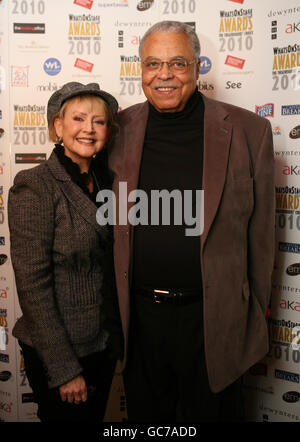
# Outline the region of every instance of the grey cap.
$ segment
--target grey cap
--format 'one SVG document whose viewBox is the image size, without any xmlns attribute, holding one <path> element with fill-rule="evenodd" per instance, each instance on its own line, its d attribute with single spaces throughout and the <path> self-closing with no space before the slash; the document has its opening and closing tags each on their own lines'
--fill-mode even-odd
<svg viewBox="0 0 300 442">
<path fill-rule="evenodd" d="M 96 83 L 90 83 L 86 85 L 82 84 L 78 82 L 70 82 L 63 85 L 60 89 L 53 93 L 48 102 L 47 109 L 47 118 L 48 124 L 53 116 L 58 113 L 65 101 L 69 99 L 77 96 L 88 95 L 92 95 L 97 96 L 101 98 L 108 104 L 112 111 L 115 116 L 118 110 L 118 102 L 113 96 L 106 92 L 100 89 L 99 85 Z"/>
</svg>

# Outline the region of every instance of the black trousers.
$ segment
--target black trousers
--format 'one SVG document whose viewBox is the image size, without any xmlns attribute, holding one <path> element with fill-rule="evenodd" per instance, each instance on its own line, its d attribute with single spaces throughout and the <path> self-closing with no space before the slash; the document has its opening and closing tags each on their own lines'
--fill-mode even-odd
<svg viewBox="0 0 300 442">
<path fill-rule="evenodd" d="M 60 399 L 59 388 L 49 389 L 44 367 L 35 350 L 31 347 L 19 341 L 20 346 L 22 349 L 26 374 L 31 388 L 33 392 L 35 401 L 38 405 L 37 415 L 42 422 L 83 422 L 98 423 L 102 422 L 105 414 L 106 405 L 115 368 L 116 361 L 110 358 L 107 350 L 89 355 L 79 360 L 83 368 L 82 374 L 87 385 L 88 391 L 88 400 L 79 404 L 65 402 Z"/>
<path fill-rule="evenodd" d="M 135 422 L 220 422 L 229 421 L 239 422 L 243 420 L 242 383 L 240 379 L 220 393 L 212 393 L 209 386 L 204 353 L 203 324 L 203 309 L 201 300 L 187 305 L 155 304 L 152 300 L 135 294 L 133 297 L 128 356 L 128 361 L 124 374 L 124 383 L 127 405 L 128 420 Z"/>
</svg>

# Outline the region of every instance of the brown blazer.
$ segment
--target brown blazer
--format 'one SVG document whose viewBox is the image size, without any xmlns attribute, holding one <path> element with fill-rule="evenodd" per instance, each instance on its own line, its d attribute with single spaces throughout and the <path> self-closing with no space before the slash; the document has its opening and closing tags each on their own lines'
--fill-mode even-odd
<svg viewBox="0 0 300 442">
<path fill-rule="evenodd" d="M 220 391 L 239 377 L 268 352 L 268 334 L 265 316 L 271 292 L 271 277 L 273 266 L 275 219 L 274 170 L 274 158 L 271 126 L 268 120 L 244 109 L 203 97 L 205 106 L 204 121 L 204 157 L 203 178 L 204 200 L 204 230 L 201 236 L 201 265 L 203 289 L 205 352 L 210 387 L 214 393 Z M 116 174 L 113 190 L 118 195 L 118 182 L 126 180 L 128 193 L 137 188 L 144 136 L 148 114 L 148 102 L 130 107 L 119 113 L 120 133 L 110 158 L 110 166 Z M 114 229 L 115 241 L 114 249 L 116 278 L 122 324 L 125 337 L 125 365 L 130 313 L 129 302 L 131 260 L 134 228 L 129 225 L 116 225 Z M 128 210 L 133 203 L 128 203 Z"/>
</svg>

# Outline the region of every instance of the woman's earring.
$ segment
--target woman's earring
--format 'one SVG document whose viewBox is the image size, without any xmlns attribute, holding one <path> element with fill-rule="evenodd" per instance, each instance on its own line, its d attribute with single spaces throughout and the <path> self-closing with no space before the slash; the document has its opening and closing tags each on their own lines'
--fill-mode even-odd
<svg viewBox="0 0 300 442">
<path fill-rule="evenodd" d="M 61 144 L 62 142 L 62 138 L 57 136 L 57 140 L 58 144 Z"/>
</svg>

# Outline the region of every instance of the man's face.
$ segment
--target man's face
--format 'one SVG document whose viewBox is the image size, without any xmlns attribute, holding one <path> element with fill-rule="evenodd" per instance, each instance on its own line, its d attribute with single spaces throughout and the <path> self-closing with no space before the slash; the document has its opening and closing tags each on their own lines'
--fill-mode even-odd
<svg viewBox="0 0 300 442">
<path fill-rule="evenodd" d="M 147 70 L 142 63 L 142 86 L 145 94 L 149 102 L 160 112 L 177 112 L 183 110 L 188 100 L 193 93 L 196 87 L 196 83 L 199 73 L 200 62 L 196 60 L 188 66 L 185 72 L 173 73 L 169 70 L 168 66 L 165 62 L 160 70 L 153 72 Z M 194 60 L 194 55 L 189 38 L 182 32 L 174 32 L 170 33 L 164 32 L 160 32 L 148 36 L 143 45 L 141 55 L 142 61 L 154 59 L 158 59 L 162 61 L 169 61 L 178 57 L 183 58 L 190 62 Z"/>
</svg>

